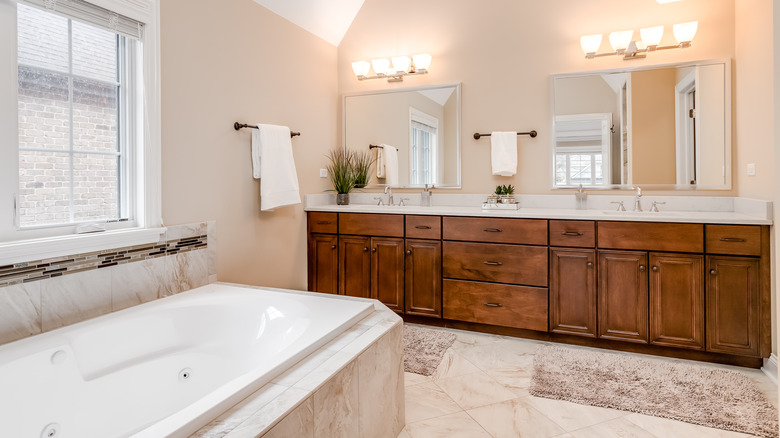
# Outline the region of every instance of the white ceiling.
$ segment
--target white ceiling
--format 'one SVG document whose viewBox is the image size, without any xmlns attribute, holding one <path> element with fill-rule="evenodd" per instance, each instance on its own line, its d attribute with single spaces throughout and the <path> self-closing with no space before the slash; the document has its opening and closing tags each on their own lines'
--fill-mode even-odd
<svg viewBox="0 0 780 438">
<path fill-rule="evenodd" d="M 254 0 L 259 4 L 297 25 L 334 45 L 338 46 L 365 0 Z"/>
<path fill-rule="evenodd" d="M 443 106 L 445 105 L 454 91 L 456 87 L 448 87 L 446 88 L 442 88 L 427 90 L 420 90 L 417 92 Z"/>
</svg>

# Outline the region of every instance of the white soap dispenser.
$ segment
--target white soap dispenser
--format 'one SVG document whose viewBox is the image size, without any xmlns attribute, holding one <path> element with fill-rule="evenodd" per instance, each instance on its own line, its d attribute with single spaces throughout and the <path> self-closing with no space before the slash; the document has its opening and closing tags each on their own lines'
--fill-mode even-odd
<svg viewBox="0 0 780 438">
<path fill-rule="evenodd" d="M 579 210 L 587 208 L 587 193 L 583 189 L 582 184 L 579 184 L 579 188 L 575 193 L 575 208 Z"/>
<path fill-rule="evenodd" d="M 431 200 L 432 192 L 429 190 L 431 189 L 435 187 L 431 184 L 430 189 L 428 184 L 425 184 L 424 190 L 421 193 L 421 200 L 420 205 L 426 207 L 430 207 L 431 205 Z"/>
</svg>

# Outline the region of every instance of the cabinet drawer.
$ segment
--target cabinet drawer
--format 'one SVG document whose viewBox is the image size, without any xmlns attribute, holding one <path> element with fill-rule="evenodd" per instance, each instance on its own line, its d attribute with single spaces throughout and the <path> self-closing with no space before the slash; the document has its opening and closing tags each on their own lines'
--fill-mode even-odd
<svg viewBox="0 0 780 438">
<path fill-rule="evenodd" d="M 548 252 L 546 247 L 458 242 L 445 241 L 443 248 L 443 259 L 442 268 L 444 277 L 461 279 L 540 286 L 546 287 L 548 283 Z"/>
<path fill-rule="evenodd" d="M 704 251 L 704 233 L 702 224 L 659 223 L 647 222 L 598 222 L 598 248 L 659 251 L 686 252 L 693 252 L 700 253 Z"/>
<path fill-rule="evenodd" d="M 706 249 L 707 253 L 719 254 L 738 255 L 761 256 L 761 226 L 729 225 L 705 225 L 706 237 Z"/>
<path fill-rule="evenodd" d="M 467 217 L 443 217 L 443 235 L 445 240 L 475 241 L 482 242 L 509 243 L 537 245 L 547 245 L 547 220 L 524 219 L 485 218 Z"/>
<path fill-rule="evenodd" d="M 339 234 L 363 235 L 397 237 L 404 237 L 404 216 L 399 214 L 379 214 L 357 213 L 339 213 L 339 222 L 338 226 Z"/>
<path fill-rule="evenodd" d="M 406 215 L 406 238 L 423 239 L 430 239 L 441 240 L 441 216 L 412 215 Z"/>
<path fill-rule="evenodd" d="M 586 247 L 591 248 L 595 247 L 595 221 L 571 221 L 551 220 L 549 224 L 549 238 L 550 246 L 579 247 Z"/>
<path fill-rule="evenodd" d="M 334 234 L 338 232 L 337 223 L 337 213 L 321 212 L 308 212 L 308 233 L 319 233 Z"/>
<path fill-rule="evenodd" d="M 546 288 L 540 288 L 451 280 L 443 280 L 443 316 L 448 319 L 542 331 L 547 331 L 548 323 L 548 293 Z"/>
</svg>

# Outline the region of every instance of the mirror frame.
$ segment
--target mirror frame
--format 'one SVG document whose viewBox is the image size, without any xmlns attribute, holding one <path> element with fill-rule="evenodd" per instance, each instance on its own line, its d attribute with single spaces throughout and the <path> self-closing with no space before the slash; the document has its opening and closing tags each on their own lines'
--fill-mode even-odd
<svg viewBox="0 0 780 438">
<path fill-rule="evenodd" d="M 724 112 L 728 115 L 724 117 L 724 165 L 725 169 L 724 184 L 720 186 L 707 186 L 672 184 L 639 184 L 643 189 L 656 190 L 732 190 L 732 158 L 733 154 L 732 127 L 733 114 L 732 107 L 732 66 L 730 58 L 720 58 L 691 61 L 637 66 L 622 68 L 595 70 L 550 75 L 550 120 L 551 132 L 555 133 L 556 106 L 555 101 L 555 83 L 557 78 L 571 78 L 604 74 L 627 73 L 670 68 L 700 66 L 719 64 L 724 65 Z M 580 186 L 559 186 L 555 184 L 555 136 L 551 135 L 551 149 L 550 182 L 552 190 L 567 189 L 574 189 Z M 582 185 L 589 190 L 621 190 L 634 189 L 637 184 L 608 184 L 610 185 Z"/>
<path fill-rule="evenodd" d="M 456 95 L 456 107 L 457 113 L 456 122 L 457 162 L 457 184 L 453 185 L 435 185 L 436 189 L 462 189 L 462 143 L 461 139 L 462 115 L 462 97 L 461 82 L 454 83 L 429 85 L 376 90 L 361 92 L 347 93 L 342 96 L 342 148 L 347 149 L 347 98 L 361 96 L 378 95 L 402 92 L 429 90 L 454 87 Z M 423 188 L 424 185 L 405 184 L 391 187 L 400 189 L 415 188 Z M 385 184 L 372 183 L 363 187 L 368 189 L 386 187 Z"/>
</svg>

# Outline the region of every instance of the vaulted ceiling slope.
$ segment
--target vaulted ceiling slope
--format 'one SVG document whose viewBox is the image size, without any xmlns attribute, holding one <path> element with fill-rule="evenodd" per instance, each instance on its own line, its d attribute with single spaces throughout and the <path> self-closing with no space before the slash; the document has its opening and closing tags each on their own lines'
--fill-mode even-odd
<svg viewBox="0 0 780 438">
<path fill-rule="evenodd" d="M 334 45 L 338 46 L 365 0 L 255 0 L 256 2 L 291 22 L 316 35 Z"/>
</svg>

